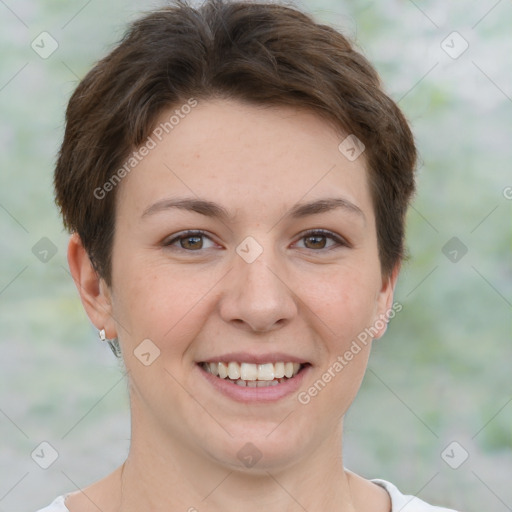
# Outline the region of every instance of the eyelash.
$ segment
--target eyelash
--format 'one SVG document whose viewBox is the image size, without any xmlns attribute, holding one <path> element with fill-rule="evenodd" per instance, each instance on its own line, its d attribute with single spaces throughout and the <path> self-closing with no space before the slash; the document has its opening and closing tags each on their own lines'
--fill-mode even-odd
<svg viewBox="0 0 512 512">
<path fill-rule="evenodd" d="M 328 251 L 342 247 L 350 247 L 350 244 L 343 238 L 327 230 L 319 229 L 316 229 L 305 232 L 300 236 L 299 240 L 310 237 L 321 236 L 331 239 L 338 245 L 338 247 L 322 248 L 317 250 L 315 249 L 305 249 L 315 252 Z M 187 230 L 172 238 L 163 242 L 163 246 L 171 248 L 173 244 L 182 240 L 193 237 L 204 237 L 211 240 L 207 233 L 201 230 Z M 187 252 L 201 252 L 201 250 L 191 250 L 180 247 L 175 247 L 173 248 Z"/>
</svg>

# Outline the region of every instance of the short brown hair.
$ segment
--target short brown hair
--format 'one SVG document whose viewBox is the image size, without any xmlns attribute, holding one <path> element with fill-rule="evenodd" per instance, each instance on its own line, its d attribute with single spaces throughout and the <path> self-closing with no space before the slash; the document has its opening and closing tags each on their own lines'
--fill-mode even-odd
<svg viewBox="0 0 512 512">
<path fill-rule="evenodd" d="M 61 209 L 65 226 L 79 235 L 98 273 L 111 285 L 111 257 L 115 218 L 115 188 L 101 200 L 94 191 L 102 188 L 123 165 L 129 154 L 146 140 L 163 110 L 186 103 L 189 98 L 204 99 L 218 97 L 266 105 L 276 105 L 310 109 L 335 125 L 342 133 L 354 135 L 364 143 L 369 182 L 375 214 L 381 271 L 387 276 L 403 256 L 405 214 L 414 189 L 415 143 L 409 127 L 399 108 L 383 91 L 377 73 L 364 56 L 355 50 L 344 36 L 331 27 L 315 22 L 310 15 L 288 6 L 271 3 L 211 0 L 196 9 L 182 0 L 176 0 L 172 5 L 150 13 L 133 23 L 117 47 L 94 66 L 77 87 L 69 102 L 66 114 L 66 129 L 55 172 L 56 203 Z"/>
</svg>

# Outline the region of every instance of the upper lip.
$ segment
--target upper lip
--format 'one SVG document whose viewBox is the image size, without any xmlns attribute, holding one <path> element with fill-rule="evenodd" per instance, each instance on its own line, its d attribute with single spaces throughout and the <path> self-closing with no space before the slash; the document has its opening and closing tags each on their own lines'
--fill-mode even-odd
<svg viewBox="0 0 512 512">
<path fill-rule="evenodd" d="M 198 362 L 214 363 L 215 362 L 233 362 L 259 364 L 282 362 L 292 362 L 302 364 L 307 364 L 310 362 L 302 358 L 284 353 L 278 353 L 274 352 L 272 353 L 260 354 L 241 352 L 234 353 L 228 353 L 216 356 L 209 357 Z"/>
</svg>

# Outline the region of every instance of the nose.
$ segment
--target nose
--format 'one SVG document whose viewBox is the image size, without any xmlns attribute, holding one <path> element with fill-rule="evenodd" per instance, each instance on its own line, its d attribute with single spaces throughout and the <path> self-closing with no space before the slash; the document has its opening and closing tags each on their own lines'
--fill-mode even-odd
<svg viewBox="0 0 512 512">
<path fill-rule="evenodd" d="M 269 254 L 270 251 L 264 251 L 256 260 L 250 263 L 235 255 L 234 267 L 228 275 L 220 305 L 220 314 L 225 321 L 248 331 L 261 332 L 268 332 L 282 327 L 289 323 L 298 312 L 296 297 L 288 285 L 283 265 L 279 265 L 276 258 Z"/>
</svg>

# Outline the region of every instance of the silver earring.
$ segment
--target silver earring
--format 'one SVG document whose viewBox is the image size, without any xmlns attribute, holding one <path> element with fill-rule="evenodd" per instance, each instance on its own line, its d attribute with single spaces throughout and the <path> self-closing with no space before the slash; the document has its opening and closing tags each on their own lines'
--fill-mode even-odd
<svg viewBox="0 0 512 512">
<path fill-rule="evenodd" d="M 105 329 L 101 329 L 99 332 L 99 337 L 101 342 L 103 343 L 107 342 L 115 356 L 119 358 L 121 357 L 121 351 L 118 340 L 117 338 L 111 339 L 106 338 L 106 334 Z"/>
</svg>

